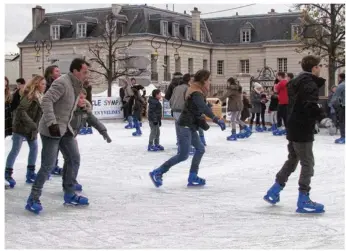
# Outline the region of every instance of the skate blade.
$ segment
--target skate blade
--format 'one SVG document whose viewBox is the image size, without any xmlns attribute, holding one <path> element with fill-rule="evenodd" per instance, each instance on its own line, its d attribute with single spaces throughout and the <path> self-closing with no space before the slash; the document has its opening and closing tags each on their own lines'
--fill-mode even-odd
<svg viewBox="0 0 346 251">
<path fill-rule="evenodd" d="M 299 208 L 295 211 L 298 213 L 305 214 L 320 214 L 325 213 L 325 210 L 323 209 L 319 211 L 310 211 L 306 210 L 303 208 Z"/>
<path fill-rule="evenodd" d="M 275 204 L 279 202 L 274 202 L 270 200 L 265 197 L 263 197 L 264 201 L 265 201 L 270 204 L 273 205 L 277 205 Z"/>
<path fill-rule="evenodd" d="M 155 187 L 157 187 L 157 188 L 161 186 L 161 185 L 156 184 L 155 180 L 153 178 L 149 172 L 149 176 L 151 180 Z"/>
<path fill-rule="evenodd" d="M 82 208 L 90 206 L 89 205 L 89 203 L 85 204 L 81 204 L 67 203 L 66 202 L 62 204 L 66 207 L 75 207 Z"/>
<path fill-rule="evenodd" d="M 28 211 L 33 213 L 37 215 L 39 214 L 41 210 L 37 211 L 38 210 L 33 210 L 30 206 L 26 205 L 25 209 Z"/>
<path fill-rule="evenodd" d="M 207 185 L 205 184 L 201 185 L 203 184 L 192 184 L 194 183 L 190 184 L 191 183 L 187 184 L 187 188 L 198 188 L 196 189 L 201 188 L 203 188 Z"/>
</svg>

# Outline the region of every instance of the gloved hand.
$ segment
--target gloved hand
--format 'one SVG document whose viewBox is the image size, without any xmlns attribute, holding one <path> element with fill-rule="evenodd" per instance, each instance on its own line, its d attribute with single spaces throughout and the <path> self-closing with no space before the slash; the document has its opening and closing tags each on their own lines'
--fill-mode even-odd
<svg viewBox="0 0 346 251">
<path fill-rule="evenodd" d="M 324 118 L 320 123 L 323 127 L 328 128 L 333 126 L 333 123 L 331 119 L 329 118 Z"/>
<path fill-rule="evenodd" d="M 106 139 L 107 143 L 111 143 L 112 141 L 107 132 L 108 131 L 104 131 L 103 133 L 102 131 L 102 135 L 105 141 Z"/>
<path fill-rule="evenodd" d="M 217 123 L 220 127 L 223 132 L 226 128 L 226 126 L 224 120 L 219 119 L 217 122 Z"/>
<path fill-rule="evenodd" d="M 52 124 L 52 125 L 48 127 L 50 135 L 53 137 L 61 137 L 60 129 L 58 124 Z"/>
<path fill-rule="evenodd" d="M 156 127 L 158 124 L 158 122 L 153 122 L 153 123 Z"/>
</svg>

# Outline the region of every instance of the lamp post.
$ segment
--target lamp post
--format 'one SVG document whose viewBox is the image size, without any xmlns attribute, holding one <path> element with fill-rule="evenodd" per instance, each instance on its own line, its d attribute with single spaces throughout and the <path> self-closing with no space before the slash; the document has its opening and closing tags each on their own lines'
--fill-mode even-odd
<svg viewBox="0 0 346 251">
<path fill-rule="evenodd" d="M 180 59 L 180 54 L 179 56 L 178 50 L 182 45 L 182 40 L 178 37 L 174 37 L 170 36 L 168 37 L 154 36 L 151 41 L 151 45 L 155 50 L 153 54 L 152 53 L 154 61 L 157 61 L 159 55 L 157 49 L 159 49 L 161 47 L 161 43 L 159 40 L 163 39 L 163 40 L 165 44 L 165 57 L 168 62 L 167 56 L 168 56 L 168 44 L 171 39 L 172 46 L 175 50 L 174 57 L 176 62 L 177 61 Z M 164 64 L 165 72 L 165 77 L 167 80 L 168 76 L 168 63 L 167 61 L 165 65 Z M 155 39 L 157 39 L 158 40 L 156 42 Z"/>
<path fill-rule="evenodd" d="M 45 65 L 45 50 L 47 50 L 46 59 L 48 63 L 49 59 L 50 51 L 52 48 L 52 41 L 50 40 L 43 40 L 39 41 L 35 41 L 34 48 L 36 52 L 35 56 L 36 58 L 36 62 L 39 62 L 40 60 L 40 52 L 42 49 L 42 55 L 41 53 L 42 59 L 41 57 L 42 67 L 41 65 L 42 70 L 42 74 L 44 77 Z"/>
</svg>

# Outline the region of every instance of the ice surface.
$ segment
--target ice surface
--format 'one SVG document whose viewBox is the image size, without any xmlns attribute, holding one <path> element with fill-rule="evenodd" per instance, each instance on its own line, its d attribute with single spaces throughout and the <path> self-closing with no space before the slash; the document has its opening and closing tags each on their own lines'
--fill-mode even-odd
<svg viewBox="0 0 346 251">
<path fill-rule="evenodd" d="M 176 142 L 173 121 L 164 121 L 161 130 L 161 143 L 166 149 L 165 153 L 146 152 L 149 132 L 148 123 L 144 123 L 143 137 L 132 137 L 132 130 L 123 129 L 125 124 L 117 122 L 107 122 L 106 126 L 113 141 L 110 145 L 95 131 L 93 135 L 78 136 L 82 162 L 78 179 L 91 203 L 88 208 L 67 208 L 63 206 L 63 196 L 60 176 L 46 182 L 41 200 L 44 208 L 40 215 L 35 215 L 23 209 L 30 190 L 30 185 L 25 184 L 25 173 L 28 148 L 25 142 L 15 165 L 14 177 L 18 183 L 15 189 L 5 190 L 5 238 L 6 248 L 17 249 L 32 248 L 36 249 L 43 248 L 189 248 L 274 248 L 278 249 L 333 248 L 344 248 L 344 183 L 344 146 L 334 144 L 334 137 L 329 136 L 324 132 L 317 136 L 314 146 L 315 160 L 315 175 L 312 180 L 311 198 L 325 205 L 326 213 L 322 215 L 300 215 L 295 212 L 298 192 L 297 187 L 300 166 L 291 177 L 281 196 L 281 202 L 276 206 L 271 206 L 262 199 L 265 193 L 274 181 L 275 175 L 286 159 L 287 154 L 285 137 L 273 137 L 268 133 L 254 133 L 251 138 L 234 142 L 225 141 L 231 130 L 222 132 L 216 125 L 206 132 L 207 146 L 200 168 L 200 176 L 207 179 L 207 186 L 202 189 L 186 189 L 188 173 L 191 157 L 186 161 L 172 168 L 168 174 L 164 176 L 164 185 L 158 189 L 154 187 L 147 173 L 157 167 L 176 152 Z M 11 138 L 6 138 L 5 157 L 9 151 L 11 146 Z"/>
</svg>

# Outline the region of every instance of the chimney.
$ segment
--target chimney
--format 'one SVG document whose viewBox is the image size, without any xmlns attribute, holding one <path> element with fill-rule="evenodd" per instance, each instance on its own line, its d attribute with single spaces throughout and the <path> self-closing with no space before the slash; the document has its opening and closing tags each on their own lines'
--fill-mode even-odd
<svg viewBox="0 0 346 251">
<path fill-rule="evenodd" d="M 120 12 L 122 8 L 123 7 L 119 4 L 112 4 L 111 7 L 112 7 L 112 11 L 113 15 L 119 15 Z"/>
<path fill-rule="evenodd" d="M 276 14 L 275 9 L 271 9 L 270 13 L 269 11 L 268 14 Z"/>
<path fill-rule="evenodd" d="M 238 12 L 236 12 L 236 16 L 238 16 Z"/>
<path fill-rule="evenodd" d="M 184 14 L 187 14 L 186 11 L 187 10 L 184 10 Z"/>
<path fill-rule="evenodd" d="M 45 15 L 45 9 L 38 5 L 35 6 L 37 7 L 32 8 L 32 20 L 33 30 L 37 30 L 36 29 L 43 20 Z"/>
<path fill-rule="evenodd" d="M 196 8 L 195 6 L 193 11 L 191 11 L 192 15 L 192 36 L 196 41 L 200 41 L 200 12 L 197 7 Z"/>
</svg>

